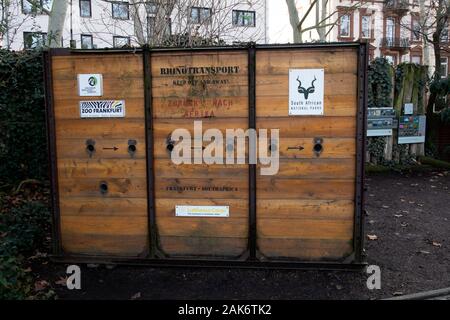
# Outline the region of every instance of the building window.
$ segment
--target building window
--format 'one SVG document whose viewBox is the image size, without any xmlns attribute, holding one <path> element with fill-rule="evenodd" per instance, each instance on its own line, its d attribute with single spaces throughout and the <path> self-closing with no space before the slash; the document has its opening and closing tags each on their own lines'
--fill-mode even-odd
<svg viewBox="0 0 450 320">
<path fill-rule="evenodd" d="M 190 13 L 190 22 L 196 24 L 209 23 L 211 20 L 211 10 L 210 8 L 192 7 L 191 6 Z"/>
<path fill-rule="evenodd" d="M 443 29 L 442 28 L 441 37 L 441 41 L 444 42 L 448 42 L 449 40 L 449 29 L 448 22 L 446 22 Z"/>
<path fill-rule="evenodd" d="M 348 14 L 342 14 L 339 19 L 339 36 L 342 37 L 350 37 L 350 15 Z"/>
<path fill-rule="evenodd" d="M 113 2 L 112 5 L 112 15 L 113 19 L 128 20 L 129 18 L 129 3 L 127 2 Z"/>
<path fill-rule="evenodd" d="M 113 36 L 113 47 L 116 48 L 130 47 L 130 39 L 129 37 L 119 36 Z"/>
<path fill-rule="evenodd" d="M 92 17 L 91 0 L 81 0 L 79 1 L 80 9 L 80 17 Z"/>
<path fill-rule="evenodd" d="M 27 49 L 32 49 L 42 47 L 45 45 L 47 38 L 47 33 L 39 32 L 25 32 L 23 33 L 24 41 L 24 48 Z"/>
<path fill-rule="evenodd" d="M 42 14 L 44 9 L 48 11 L 50 11 L 52 7 L 53 1 L 54 0 L 22 0 L 22 13 L 27 14 Z"/>
<path fill-rule="evenodd" d="M 386 21 L 386 38 L 387 38 L 389 42 L 393 42 L 395 37 L 395 22 L 394 18 L 387 18 Z"/>
<path fill-rule="evenodd" d="M 156 15 L 158 10 L 158 5 L 154 2 L 147 2 L 145 5 L 147 14 L 154 15 Z"/>
<path fill-rule="evenodd" d="M 448 74 L 448 57 L 445 57 L 440 59 L 441 61 L 441 76 L 442 78 L 446 78 Z"/>
<path fill-rule="evenodd" d="M 386 55 L 384 56 L 387 61 L 392 65 L 396 65 L 396 57 L 392 55 Z"/>
<path fill-rule="evenodd" d="M 417 16 L 413 16 L 415 17 L 412 17 L 411 36 L 412 41 L 420 41 L 420 33 L 421 27 L 420 29 L 420 24 L 419 20 Z"/>
<path fill-rule="evenodd" d="M 421 56 L 411 56 L 411 63 L 420 64 L 421 64 Z"/>
<path fill-rule="evenodd" d="M 233 10 L 232 13 L 232 18 L 233 26 L 246 27 L 255 27 L 256 25 L 255 13 L 256 12 L 252 11 Z"/>
<path fill-rule="evenodd" d="M 91 35 L 86 35 L 82 34 L 81 37 L 81 48 L 84 49 L 93 49 L 93 36 Z"/>
<path fill-rule="evenodd" d="M 154 37 L 155 26 L 156 18 L 154 17 L 149 16 L 147 19 L 147 31 L 148 39 Z"/>
<path fill-rule="evenodd" d="M 362 38 L 366 39 L 371 38 L 371 16 L 367 15 L 363 15 L 362 17 L 361 15 L 361 38 Z"/>
</svg>

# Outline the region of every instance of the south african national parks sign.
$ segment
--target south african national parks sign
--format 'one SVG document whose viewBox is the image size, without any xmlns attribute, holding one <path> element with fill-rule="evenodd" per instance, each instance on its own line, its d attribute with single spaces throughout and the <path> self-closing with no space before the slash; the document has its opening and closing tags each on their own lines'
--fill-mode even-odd
<svg viewBox="0 0 450 320">
<path fill-rule="evenodd" d="M 289 69 L 289 115 L 324 115 L 324 69 Z"/>
</svg>

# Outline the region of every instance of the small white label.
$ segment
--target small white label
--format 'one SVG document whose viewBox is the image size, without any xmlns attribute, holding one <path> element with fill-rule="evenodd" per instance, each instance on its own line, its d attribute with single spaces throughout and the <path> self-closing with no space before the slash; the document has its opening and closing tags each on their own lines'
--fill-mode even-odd
<svg viewBox="0 0 450 320">
<path fill-rule="evenodd" d="M 121 117 L 125 117 L 125 100 L 97 100 L 95 101 L 80 101 L 79 105 L 80 107 L 80 118 L 102 118 Z"/>
<path fill-rule="evenodd" d="M 324 69 L 289 69 L 289 115 L 324 115 Z"/>
<path fill-rule="evenodd" d="M 229 206 L 191 206 L 177 205 L 175 208 L 175 215 L 182 217 L 229 217 Z"/>
<path fill-rule="evenodd" d="M 367 130 L 367 136 L 392 136 L 393 132 L 392 129 L 369 129 L 371 130 Z"/>
<path fill-rule="evenodd" d="M 412 115 L 413 113 L 413 103 L 405 103 L 404 106 L 404 114 L 407 115 Z"/>
<path fill-rule="evenodd" d="M 102 74 L 78 74 L 78 82 L 79 96 L 102 96 L 103 94 L 103 83 Z"/>
</svg>

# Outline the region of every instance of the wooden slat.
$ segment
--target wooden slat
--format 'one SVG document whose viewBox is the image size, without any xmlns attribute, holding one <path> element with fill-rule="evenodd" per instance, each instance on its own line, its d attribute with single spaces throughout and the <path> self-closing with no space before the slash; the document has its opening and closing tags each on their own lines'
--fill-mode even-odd
<svg viewBox="0 0 450 320">
<path fill-rule="evenodd" d="M 147 255 L 148 249 L 148 238 L 146 234 L 120 235 L 102 235 L 82 234 L 65 231 L 62 235 L 62 248 L 65 253 L 95 255 L 134 257 L 143 257 Z"/>
<path fill-rule="evenodd" d="M 197 164 L 175 164 L 169 159 L 157 159 L 155 162 L 155 166 L 158 170 L 155 170 L 155 176 L 165 178 L 207 178 L 211 179 L 218 178 L 234 179 L 232 180 L 240 179 L 248 173 L 248 165 L 242 164 L 233 164 L 229 165 L 221 164 L 210 164 L 212 165 L 204 164 L 201 165 Z"/>
<path fill-rule="evenodd" d="M 135 55 L 129 54 L 126 55 L 122 54 L 112 55 L 90 55 L 78 56 L 74 55 L 68 56 L 52 56 L 53 65 L 52 63 L 53 80 L 63 80 L 76 79 L 77 74 L 87 74 L 98 73 L 103 75 L 103 78 L 107 80 L 121 78 L 143 78 L 143 68 L 142 55 L 140 54 Z"/>
<path fill-rule="evenodd" d="M 102 235 L 126 235 L 130 236 L 139 235 L 145 235 L 147 232 L 147 217 L 113 216 L 97 216 L 99 217 L 91 216 L 61 216 L 61 229 L 62 233 L 72 234 L 75 233 L 79 234 Z"/>
<path fill-rule="evenodd" d="M 326 74 L 339 73 L 355 73 L 357 70 L 357 52 L 355 49 L 335 50 L 322 51 L 302 49 L 303 50 L 267 51 L 261 50 L 257 51 L 256 56 L 257 61 L 256 68 L 257 76 L 268 74 L 274 74 L 287 75 L 288 70 L 291 68 L 324 68 Z"/>
<path fill-rule="evenodd" d="M 280 159 L 278 172 L 274 175 L 278 178 L 293 179 L 354 179 L 356 170 L 355 164 L 355 160 L 351 158 L 347 159 Z M 273 163 L 268 165 L 258 165 L 258 173 L 261 167 L 266 168 L 274 165 Z M 257 179 L 263 180 L 272 178 L 272 176 L 261 176 Z"/>
<path fill-rule="evenodd" d="M 87 136 L 83 138 L 57 138 L 57 147 L 58 159 L 93 159 L 91 160 L 100 159 L 145 159 L 145 138 L 136 139 L 136 151 L 132 158 L 128 151 L 128 138 L 124 137 L 115 139 L 101 138 L 96 136 L 92 137 Z M 93 139 L 95 140 L 95 153 L 94 151 L 90 157 L 86 149 L 86 140 Z M 119 148 L 116 150 L 112 149 L 115 147 Z"/>
<path fill-rule="evenodd" d="M 260 178 L 257 184 L 257 199 L 322 199 L 326 200 L 333 199 L 354 200 L 354 181 L 344 180 L 314 180 L 312 179 L 306 180 L 284 179 L 272 178 Z"/>
<path fill-rule="evenodd" d="M 171 256 L 192 256 L 197 257 L 201 256 L 208 257 L 235 257 L 241 255 L 246 249 L 248 241 L 247 238 L 214 237 L 183 237 L 163 236 L 159 238 L 159 240 L 163 251 Z"/>
<path fill-rule="evenodd" d="M 304 117 L 290 118 L 272 118 L 268 117 L 264 118 L 257 118 L 257 129 L 279 129 L 280 138 L 316 137 L 338 138 L 343 137 L 354 137 L 356 134 L 356 119 L 353 117 L 322 117 L 306 116 Z"/>
<path fill-rule="evenodd" d="M 258 248 L 263 255 L 274 258 L 294 258 L 306 260 L 335 260 L 347 257 L 353 250 L 351 241 L 335 239 L 330 240 L 324 239 L 284 239 L 262 238 L 258 238 Z"/>
<path fill-rule="evenodd" d="M 59 178 L 59 190 L 61 197 L 78 197 L 82 196 L 89 197 L 104 197 L 139 198 L 143 198 L 147 197 L 146 183 L 147 185 L 146 178 L 109 178 L 105 179 L 101 178 L 89 178 L 67 179 Z M 102 196 L 99 186 L 102 181 L 108 182 L 108 192 Z"/>
<path fill-rule="evenodd" d="M 279 95 L 271 96 L 256 96 L 256 113 L 257 117 L 288 117 L 289 108 L 289 99 L 288 92 L 285 92 L 285 96 L 280 94 L 284 93 L 280 91 Z M 324 117 L 331 116 L 356 116 L 356 109 L 357 98 L 355 94 L 345 95 L 332 95 L 330 92 L 330 95 L 324 95 Z M 290 116 L 289 118 L 293 120 L 298 117 Z"/>
<path fill-rule="evenodd" d="M 107 179 L 112 178 L 146 178 L 147 174 L 146 169 L 146 161 L 143 159 L 139 160 L 131 159 L 68 159 L 64 160 L 58 160 L 58 173 L 60 178 L 70 179 L 71 178 L 103 178 Z"/>
<path fill-rule="evenodd" d="M 279 140 L 278 152 L 281 159 L 286 158 L 311 159 L 340 158 L 354 158 L 356 150 L 356 138 L 324 138 L 322 145 L 323 149 L 318 158 L 313 150 L 314 146 L 314 137 L 309 138 L 283 138 Z M 299 146 L 304 148 L 302 150 L 296 149 L 292 149 L 292 147 L 299 147 Z"/>
<path fill-rule="evenodd" d="M 158 232 L 160 236 L 174 236 L 197 237 L 221 237 L 242 238 L 247 236 L 248 230 L 248 219 L 244 218 L 239 218 L 205 217 L 158 217 L 157 224 Z"/>
<path fill-rule="evenodd" d="M 91 197 L 64 197 L 60 199 L 60 209 L 61 215 L 68 216 L 127 216 L 134 217 L 136 216 L 147 217 L 147 198 L 131 198 Z"/>
<path fill-rule="evenodd" d="M 287 238 L 316 239 L 335 239 L 348 240 L 352 239 L 353 233 L 353 221 L 349 220 L 324 220 L 292 219 L 258 219 L 257 222 L 258 238 Z"/>
<path fill-rule="evenodd" d="M 330 220 L 334 219 L 341 220 L 352 220 L 354 217 L 354 202 L 351 200 L 317 200 L 277 199 L 259 199 L 257 202 L 257 209 L 258 219 L 286 219 L 287 222 L 291 219 L 326 219 Z"/>
<path fill-rule="evenodd" d="M 175 217 L 175 205 L 184 205 L 207 206 L 229 206 L 229 211 L 230 217 L 244 218 L 248 218 L 248 201 L 243 200 L 239 199 L 216 199 L 212 198 L 198 199 L 182 199 L 178 200 L 158 198 L 155 205 L 156 209 L 156 213 L 158 217 Z"/>
<path fill-rule="evenodd" d="M 84 119 L 82 120 L 60 120 L 56 122 L 56 131 L 57 139 L 64 138 L 75 138 L 88 139 L 107 138 L 124 139 L 126 142 L 129 139 L 140 139 L 145 142 L 145 122 L 142 120 L 106 119 Z"/>
<path fill-rule="evenodd" d="M 219 97 L 215 98 L 205 97 L 188 97 L 182 96 L 175 98 L 153 98 L 152 102 L 153 106 L 153 116 L 155 119 L 164 118 L 196 118 L 215 117 L 219 118 L 226 117 L 248 117 L 248 97 L 244 96 L 240 97 Z"/>
<path fill-rule="evenodd" d="M 196 199 L 212 198 L 223 199 L 248 199 L 248 176 L 244 176 L 242 180 L 218 179 L 168 179 L 156 177 L 155 180 L 155 193 L 156 199 L 161 198 L 183 199 L 187 198 Z"/>
</svg>

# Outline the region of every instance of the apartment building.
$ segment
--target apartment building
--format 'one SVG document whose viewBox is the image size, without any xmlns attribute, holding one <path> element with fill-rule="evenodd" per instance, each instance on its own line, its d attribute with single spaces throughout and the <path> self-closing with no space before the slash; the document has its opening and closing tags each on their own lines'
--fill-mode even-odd
<svg viewBox="0 0 450 320">
<path fill-rule="evenodd" d="M 199 38 L 220 39 L 229 43 L 253 41 L 259 43 L 267 43 L 266 0 L 226 0 L 222 1 L 212 0 L 133 1 L 87 0 L 66 0 L 68 4 L 63 33 L 60 40 L 62 47 L 91 48 L 102 48 L 132 46 L 139 46 L 145 44 L 160 45 L 163 40 L 173 35 L 186 35 Z M 46 42 L 48 34 L 49 15 L 45 12 L 52 10 L 53 0 L 40 0 L 37 7 L 34 0 L 13 0 L 9 9 L 10 15 L 8 30 L 0 39 L 0 46 L 14 50 L 21 50 L 39 46 Z"/>
</svg>

